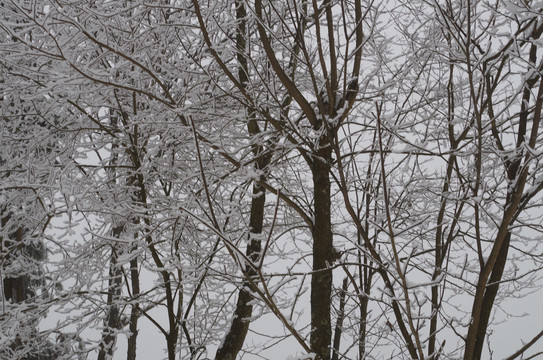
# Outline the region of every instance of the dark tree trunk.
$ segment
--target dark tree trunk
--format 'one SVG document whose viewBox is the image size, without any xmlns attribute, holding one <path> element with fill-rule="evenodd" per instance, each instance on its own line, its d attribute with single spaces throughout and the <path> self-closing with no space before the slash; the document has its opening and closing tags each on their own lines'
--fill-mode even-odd
<svg viewBox="0 0 543 360">
<path fill-rule="evenodd" d="M 221 347 L 217 351 L 215 360 L 235 360 L 242 347 L 248 331 L 253 310 L 251 302 L 254 298 L 250 291 L 252 285 L 250 279 L 257 275 L 256 269 L 248 263 L 245 269 L 245 279 L 240 289 L 232 322 L 230 328 L 226 334 Z M 249 243 L 246 250 L 246 255 L 255 265 L 260 258 L 262 249 L 261 241 L 257 235 L 262 234 L 266 194 L 265 189 L 256 182 L 253 186 L 253 197 L 251 203 L 249 226 Z M 248 71 L 246 41 L 246 20 L 247 12 L 243 1 L 236 0 L 236 18 L 238 22 L 236 36 L 237 59 L 239 64 L 238 71 L 238 78 L 241 86 L 245 89 L 249 80 Z M 258 157 L 262 154 L 264 147 L 260 144 L 255 144 L 252 149 L 255 158 L 259 158 L 255 165 L 255 169 L 264 171 L 271 161 L 270 156 Z M 261 132 L 256 119 L 256 112 L 248 107 L 248 131 L 251 136 L 256 136 Z M 263 182 L 267 179 L 262 175 L 259 180 Z"/>
<path fill-rule="evenodd" d="M 252 286 L 250 280 L 245 280 L 242 287 L 240 289 L 235 311 L 235 315 L 232 321 L 231 327 L 226 335 L 222 345 L 218 350 L 215 357 L 216 360 L 234 360 L 241 349 L 248 330 L 252 313 L 253 307 L 250 303 L 254 298 L 250 291 Z M 252 199 L 250 219 L 250 239 L 246 250 L 246 254 L 255 264 L 259 260 L 261 252 L 261 240 L 253 236 L 262 233 L 265 199 L 265 190 L 256 183 L 253 187 L 253 194 L 260 194 Z M 248 264 L 245 270 L 245 277 L 250 278 L 256 276 L 256 271 L 252 265 Z"/>
<path fill-rule="evenodd" d="M 9 276 L 4 278 L 3 281 L 4 296 L 6 300 L 16 304 L 24 301 L 28 292 L 29 282 L 28 276 L 24 275 L 22 276 Z M 23 240 L 23 228 L 19 228 L 10 235 L 10 239 L 5 241 L 1 246 L 6 248 L 6 252 L 11 252 L 10 248 L 17 247 L 23 248 L 22 244 Z M 2 227 L 6 226 L 10 218 L 9 214 L 2 219 Z M 6 265 L 11 262 L 9 254 L 4 260 Z M 15 251 L 14 254 L 19 254 L 21 251 Z"/>
<path fill-rule="evenodd" d="M 343 334 L 343 322 L 345 315 L 345 302 L 346 294 L 348 287 L 348 278 L 344 278 L 340 295 L 340 300 L 337 319 L 334 334 L 333 349 L 332 360 L 339 360 L 339 354 L 342 332 Z"/>
<path fill-rule="evenodd" d="M 121 328 L 119 302 L 121 293 L 122 277 L 122 268 L 117 263 L 118 254 L 113 246 L 110 264 L 108 293 L 107 298 L 107 311 L 106 318 L 104 322 L 105 327 L 102 333 L 102 338 L 99 347 L 99 351 L 97 360 L 108 360 L 112 359 L 115 344 L 117 335 L 116 336 L 116 331 Z M 118 226 L 113 229 L 113 237 L 119 237 L 123 230 L 124 226 Z"/>
<path fill-rule="evenodd" d="M 139 313 L 137 304 L 133 304 L 132 306 L 130 318 L 129 323 L 129 328 L 130 334 L 128 338 L 127 356 L 127 360 L 136 360 L 136 350 L 138 330 L 138 325 Z M 139 283 L 139 279 L 138 262 L 136 258 L 130 261 L 131 272 L 132 297 L 135 298 L 139 295 L 140 291 Z"/>
<path fill-rule="evenodd" d="M 535 73 L 525 81 L 518 126 L 517 140 L 516 144 L 517 156 L 506 163 L 506 173 L 509 184 L 508 192 L 505 200 L 503 218 L 491 252 L 496 254 L 494 261 L 491 254 L 481 271 L 472 310 L 472 322 L 469 327 L 464 358 L 466 360 L 477 360 L 481 358 L 483 345 L 485 341 L 491 313 L 507 261 L 507 257 L 511 239 L 511 233 L 508 229 L 516 219 L 516 214 L 519 210 L 523 190 L 527 180 L 528 170 L 523 167 L 523 158 L 529 162 L 529 157 L 524 157 L 523 147 L 534 148 L 537 139 L 543 105 L 543 86 L 539 74 Z M 528 133 L 529 115 L 531 111 L 529 106 L 532 95 L 531 90 L 539 80 L 540 81 L 534 106 L 531 133 Z M 537 59 L 537 47 L 532 43 L 529 56 L 529 61 L 534 67 Z M 539 39 L 543 32 L 543 28 L 534 27 L 531 37 L 535 39 Z"/>
<path fill-rule="evenodd" d="M 312 171 L 314 190 L 314 225 L 312 233 L 313 237 L 313 273 L 311 283 L 311 332 L 310 343 L 311 349 L 317 356 L 319 360 L 330 360 L 331 330 L 331 306 L 332 272 L 329 268 L 333 260 L 333 242 L 331 219 L 331 189 L 329 176 L 331 160 L 331 147 L 324 136 L 319 143 L 320 147 L 313 158 Z"/>
</svg>

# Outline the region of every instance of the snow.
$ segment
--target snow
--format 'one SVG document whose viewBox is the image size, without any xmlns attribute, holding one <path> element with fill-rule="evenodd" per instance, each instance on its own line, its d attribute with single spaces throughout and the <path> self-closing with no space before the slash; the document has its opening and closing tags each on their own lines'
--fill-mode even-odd
<svg viewBox="0 0 543 360">
<path fill-rule="evenodd" d="M 309 353 L 305 355 L 291 356 L 288 357 L 287 360 L 312 360 L 316 358 L 316 354 L 314 353 Z"/>
</svg>

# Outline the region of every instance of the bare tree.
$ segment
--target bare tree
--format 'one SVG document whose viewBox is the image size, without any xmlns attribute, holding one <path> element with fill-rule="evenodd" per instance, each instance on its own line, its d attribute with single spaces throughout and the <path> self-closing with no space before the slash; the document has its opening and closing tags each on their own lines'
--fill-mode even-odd
<svg viewBox="0 0 543 360">
<path fill-rule="evenodd" d="M 124 357 L 115 349 L 126 340 L 128 360 L 135 360 L 149 340 L 137 334 L 142 330 L 158 333 L 168 359 L 280 357 L 279 350 L 304 359 L 482 359 L 495 351 L 492 333 L 508 315 L 503 309 L 509 296 L 526 296 L 541 286 L 540 215 L 542 200 L 540 130 L 543 97 L 540 5 L 535 2 L 427 1 L 268 1 L 260 0 L 115 2 L 11 1 L 0 3 L 0 94 L 2 102 L 1 185 L 1 228 L 2 324 L 11 331 L 0 340 L 14 358 L 86 356 L 101 359 Z M 508 357 L 530 356 L 531 347 L 542 335 L 538 333 Z M 45 248 L 50 256 L 37 256 Z"/>
</svg>

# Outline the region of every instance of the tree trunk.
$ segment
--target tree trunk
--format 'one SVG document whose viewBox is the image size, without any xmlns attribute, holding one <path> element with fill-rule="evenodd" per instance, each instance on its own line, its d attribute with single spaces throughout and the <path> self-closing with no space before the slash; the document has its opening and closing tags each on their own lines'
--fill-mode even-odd
<svg viewBox="0 0 543 360">
<path fill-rule="evenodd" d="M 340 300 L 338 314 L 335 329 L 334 336 L 333 349 L 332 360 L 339 360 L 339 354 L 342 332 L 343 334 L 343 322 L 345 315 L 345 302 L 346 294 L 348 287 L 348 278 L 344 278 L 340 295 Z"/>
<path fill-rule="evenodd" d="M 312 233 L 313 237 L 313 271 L 311 283 L 311 332 L 310 343 L 311 349 L 317 356 L 318 360 L 330 360 L 331 331 L 331 317 L 330 312 L 331 306 L 332 272 L 329 268 L 333 260 L 333 241 L 331 221 L 331 192 L 329 175 L 331 160 L 331 149 L 324 135 L 320 142 L 320 147 L 313 158 L 312 171 L 314 190 L 314 225 Z"/>
<path fill-rule="evenodd" d="M 129 328 L 130 334 L 128 338 L 127 360 L 136 360 L 136 350 L 138 330 L 137 328 L 138 324 L 139 314 L 138 307 L 138 303 L 132 304 L 131 313 L 129 323 Z M 139 278 L 138 263 L 137 259 L 130 260 L 130 267 L 132 290 L 132 297 L 136 299 L 140 292 L 139 282 Z"/>
<path fill-rule="evenodd" d="M 121 328 L 119 302 L 121 293 L 122 277 L 122 267 L 118 266 L 117 261 L 118 254 L 116 249 L 113 246 L 110 264 L 108 293 L 107 298 L 107 311 L 106 318 L 104 322 L 105 327 L 102 333 L 102 338 L 99 347 L 99 351 L 97 360 L 111 360 L 113 356 L 114 347 L 116 340 L 116 330 Z M 113 236 L 117 238 L 122 232 L 125 226 L 116 226 L 113 230 Z"/>
<path fill-rule="evenodd" d="M 234 360 L 241 349 L 248 330 L 252 313 L 253 307 L 250 303 L 254 298 L 250 291 L 252 286 L 249 280 L 245 280 L 240 290 L 236 306 L 235 313 L 231 326 L 225 337 L 222 345 L 217 351 L 215 358 L 217 360 Z M 258 235 L 262 233 L 265 199 L 265 190 L 256 183 L 253 187 L 253 195 L 260 194 L 257 196 L 253 197 L 251 205 L 249 243 L 246 250 L 246 254 L 251 260 L 255 264 L 260 257 L 261 251 L 261 240 L 253 235 Z M 256 276 L 256 271 L 249 263 L 245 270 L 245 276 L 248 278 Z"/>
<path fill-rule="evenodd" d="M 217 351 L 215 360 L 235 360 L 242 347 L 247 334 L 253 309 L 251 302 L 254 298 L 250 291 L 252 285 L 249 279 L 256 276 L 257 272 L 251 264 L 247 264 L 245 270 L 245 279 L 240 289 L 232 322 L 230 328 L 226 334 L 222 344 Z M 256 182 L 253 186 L 253 195 L 251 203 L 249 226 L 249 243 L 246 250 L 246 255 L 255 265 L 260 258 L 262 249 L 261 241 L 258 236 L 262 233 L 266 195 L 265 189 Z M 238 71 L 238 78 L 242 87 L 246 89 L 249 80 L 248 76 L 249 70 L 247 62 L 249 55 L 246 46 L 246 22 L 247 12 L 243 1 L 236 0 L 236 18 L 238 22 L 236 32 L 236 41 L 237 59 L 239 64 Z M 255 144 L 252 149 L 253 154 L 257 160 L 255 164 L 255 169 L 263 171 L 268 166 L 271 160 L 269 156 L 259 157 L 264 149 L 262 145 Z M 256 112 L 248 107 L 248 131 L 251 136 L 256 136 L 261 132 L 256 119 Z M 267 179 L 262 175 L 259 180 L 263 182 Z"/>
</svg>

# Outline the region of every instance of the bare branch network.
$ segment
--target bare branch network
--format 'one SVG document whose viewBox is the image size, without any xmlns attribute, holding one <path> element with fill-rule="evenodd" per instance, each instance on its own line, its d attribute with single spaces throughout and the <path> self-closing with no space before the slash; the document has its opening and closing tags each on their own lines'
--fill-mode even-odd
<svg viewBox="0 0 543 360">
<path fill-rule="evenodd" d="M 543 287 L 543 137 L 540 133 L 543 107 L 543 4 L 537 1 L 363 0 L 155 0 L 143 1 L 1 0 L 0 7 L 0 360 L 273 359 L 339 360 L 344 359 L 531 359 L 543 355 L 541 324 L 521 315 L 541 315 L 537 292 Z"/>
</svg>

